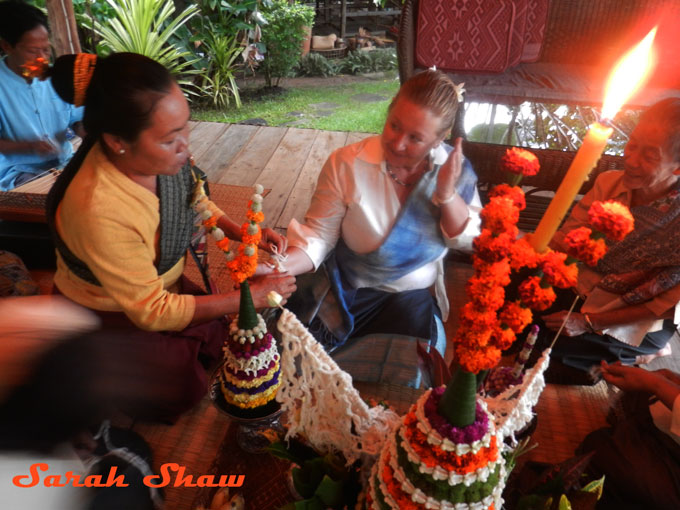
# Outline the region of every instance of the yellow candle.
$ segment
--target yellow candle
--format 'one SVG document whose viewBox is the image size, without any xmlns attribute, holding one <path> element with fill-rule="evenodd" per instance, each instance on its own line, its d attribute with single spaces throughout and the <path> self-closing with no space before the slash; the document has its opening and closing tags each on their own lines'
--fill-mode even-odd
<svg viewBox="0 0 680 510">
<path fill-rule="evenodd" d="M 530 238 L 530 242 L 536 251 L 541 252 L 545 251 L 552 237 L 558 228 L 580 188 L 599 159 L 614 129 L 595 122 L 590 128 L 580 149 L 577 153 L 561 184 L 534 233 Z M 617 63 L 608 80 L 602 112 L 602 119 L 613 119 L 617 111 L 625 102 L 645 81 L 653 67 L 652 46 L 656 31 L 656 27 L 649 32 L 645 38 L 630 51 Z"/>
<path fill-rule="evenodd" d="M 552 237 L 558 228 L 581 187 L 598 161 L 614 129 L 595 122 L 590 128 L 579 151 L 574 158 L 567 172 L 554 197 L 550 203 L 535 232 L 530 238 L 530 242 L 536 251 L 541 252 L 545 251 Z"/>
</svg>

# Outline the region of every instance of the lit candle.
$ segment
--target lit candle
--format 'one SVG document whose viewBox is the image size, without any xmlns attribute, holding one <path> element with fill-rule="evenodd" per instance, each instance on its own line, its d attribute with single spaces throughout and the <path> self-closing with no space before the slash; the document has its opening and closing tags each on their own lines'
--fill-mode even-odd
<svg viewBox="0 0 680 510">
<path fill-rule="evenodd" d="M 564 178 L 541 220 L 534 234 L 529 237 L 530 242 L 536 251 L 541 252 L 545 251 L 549 243 L 562 221 L 575 197 L 599 159 L 613 130 L 602 123 L 597 122 L 590 127 L 581 147 L 574 158 Z M 642 84 L 653 66 L 651 55 L 652 44 L 656 31 L 655 27 L 640 43 L 621 59 L 611 74 L 608 81 L 602 114 L 603 119 L 612 119 L 621 106 Z"/>
</svg>

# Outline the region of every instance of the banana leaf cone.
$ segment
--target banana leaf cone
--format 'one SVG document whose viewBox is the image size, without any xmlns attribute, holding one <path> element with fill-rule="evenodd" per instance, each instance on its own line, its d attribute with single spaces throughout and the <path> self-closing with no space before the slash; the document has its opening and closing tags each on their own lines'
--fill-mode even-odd
<svg viewBox="0 0 680 510">
<path fill-rule="evenodd" d="M 258 318 L 253 302 L 248 282 L 249 281 L 245 280 L 241 283 L 240 290 L 240 299 L 238 320 L 237 324 L 240 329 L 247 330 L 254 328 L 258 325 Z"/>
<path fill-rule="evenodd" d="M 461 428 L 473 424 L 476 418 L 476 397 L 478 385 L 478 375 L 464 370 L 459 367 L 449 381 L 444 393 L 441 398 L 438 407 L 438 413 L 442 416 L 447 419 L 449 423 L 455 427 Z"/>
</svg>

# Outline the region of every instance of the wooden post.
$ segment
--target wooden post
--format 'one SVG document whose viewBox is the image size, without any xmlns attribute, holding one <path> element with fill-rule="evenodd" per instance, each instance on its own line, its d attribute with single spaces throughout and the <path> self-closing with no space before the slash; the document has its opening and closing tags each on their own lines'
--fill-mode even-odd
<svg viewBox="0 0 680 510">
<path fill-rule="evenodd" d="M 82 52 L 79 40 L 73 7 L 72 0 L 46 0 L 46 4 L 47 8 L 53 45 L 57 56 L 65 54 L 78 53 Z"/>
</svg>

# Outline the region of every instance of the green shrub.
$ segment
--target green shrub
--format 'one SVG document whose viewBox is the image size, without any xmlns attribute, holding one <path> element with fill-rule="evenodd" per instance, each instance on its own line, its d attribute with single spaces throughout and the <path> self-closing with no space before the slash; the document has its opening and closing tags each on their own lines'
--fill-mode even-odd
<svg viewBox="0 0 680 510">
<path fill-rule="evenodd" d="M 295 68 L 297 76 L 319 76 L 324 77 L 335 76 L 338 72 L 338 68 L 336 64 L 319 53 L 310 53 L 300 59 Z"/>
<path fill-rule="evenodd" d="M 313 7 L 297 3 L 290 4 L 285 0 L 274 0 L 268 8 L 262 10 L 267 23 L 262 28 L 262 41 L 266 46 L 266 52 L 262 67 L 267 87 L 272 87 L 272 78 L 275 78 L 277 87 L 282 78 L 290 75 L 301 54 L 301 45 L 305 35 L 303 27 L 312 27 L 314 19 L 315 12 Z"/>
<path fill-rule="evenodd" d="M 94 31 L 100 36 L 104 52 L 130 52 L 142 54 L 159 62 L 176 75 L 191 73 L 190 66 L 190 54 L 177 47 L 171 40 L 174 33 L 188 20 L 198 12 L 198 7 L 192 5 L 173 18 L 175 8 L 172 0 L 107 0 L 116 15 L 104 24 L 95 21 Z"/>
<path fill-rule="evenodd" d="M 383 48 L 369 51 L 357 50 L 350 52 L 340 65 L 340 71 L 349 74 L 357 74 L 381 71 L 387 71 L 396 69 L 397 65 L 397 59 L 395 50 L 391 48 Z"/>
<path fill-rule="evenodd" d="M 242 49 L 236 36 L 223 34 L 218 31 L 213 31 L 204 42 L 208 57 L 208 66 L 202 74 L 202 94 L 209 99 L 214 106 L 220 108 L 229 107 L 232 96 L 237 107 L 241 107 L 240 93 L 235 80 L 236 60 L 240 56 Z"/>
</svg>

